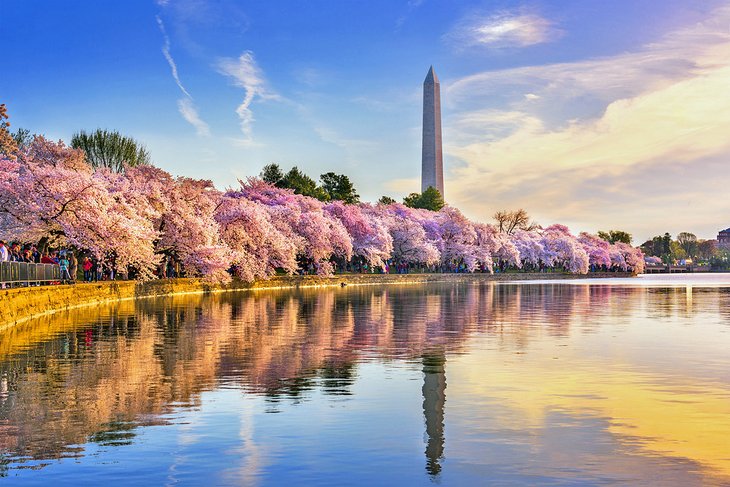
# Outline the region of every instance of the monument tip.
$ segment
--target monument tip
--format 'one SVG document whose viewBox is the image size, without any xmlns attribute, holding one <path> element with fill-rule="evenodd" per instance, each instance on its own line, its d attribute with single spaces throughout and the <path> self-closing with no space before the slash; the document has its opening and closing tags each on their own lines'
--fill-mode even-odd
<svg viewBox="0 0 730 487">
<path fill-rule="evenodd" d="M 431 65 L 426 77 L 425 82 L 431 82 L 438 83 L 439 81 L 437 76 L 433 67 L 433 65 Z"/>
</svg>

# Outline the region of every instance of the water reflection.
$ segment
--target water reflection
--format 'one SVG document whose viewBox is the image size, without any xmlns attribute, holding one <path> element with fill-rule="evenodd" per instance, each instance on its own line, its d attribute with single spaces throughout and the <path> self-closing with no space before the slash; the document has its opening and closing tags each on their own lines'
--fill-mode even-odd
<svg viewBox="0 0 730 487">
<path fill-rule="evenodd" d="M 36 467 L 67 456 L 82 460 L 92 446 L 136 448 L 142 426 L 169 425 L 178 410 L 207 411 L 205 392 L 234 390 L 233 402 L 240 410 L 236 452 L 249 463 L 231 476 L 258 484 L 265 469 L 264 451 L 278 446 L 255 432 L 263 413 L 291 414 L 297 406 L 326 410 L 344 400 L 353 411 L 369 396 L 364 384 L 372 379 L 384 385 L 389 376 L 373 376 L 368 363 L 384 367 L 404 389 L 418 372 L 422 411 L 407 410 L 395 401 L 371 406 L 407 416 L 422 413 L 421 431 L 425 444 L 418 455 L 428 477 L 452 483 L 468 482 L 471 471 L 506 481 L 598 479 L 621 484 L 624 467 L 630 466 L 634 480 L 646 480 L 667 471 L 684 482 L 730 479 L 730 460 L 725 452 L 730 431 L 730 360 L 727 356 L 729 289 L 696 287 L 648 288 L 602 285 L 447 284 L 427 286 L 280 291 L 177 297 L 138 301 L 44 317 L 14 328 L 0 338 L 0 447 L 6 460 L 0 461 L 0 476 L 23 466 Z M 350 420 L 343 427 L 362 437 L 390 425 Z M 206 448 L 217 449 L 216 442 L 194 435 L 194 421 L 181 434 L 190 443 L 209 441 Z M 266 406 L 260 410 L 249 408 L 246 397 L 263 397 Z M 577 466 L 571 460 L 589 452 L 593 455 Z M 311 446 L 304 434 L 288 440 Z M 447 368 L 450 399 L 446 402 Z"/>
<path fill-rule="evenodd" d="M 440 462 L 442 458 L 444 449 L 444 414 L 446 381 L 445 364 L 446 360 L 443 354 L 430 354 L 423 356 L 423 366 L 424 380 L 422 389 L 423 399 L 423 410 L 426 424 L 427 444 L 425 452 L 427 460 L 426 469 L 431 476 L 437 476 L 441 470 Z"/>
</svg>

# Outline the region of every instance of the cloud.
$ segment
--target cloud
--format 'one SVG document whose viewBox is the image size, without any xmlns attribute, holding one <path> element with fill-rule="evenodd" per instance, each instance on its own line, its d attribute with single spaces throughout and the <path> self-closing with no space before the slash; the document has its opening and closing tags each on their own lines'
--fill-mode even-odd
<svg viewBox="0 0 730 487">
<path fill-rule="evenodd" d="M 238 59 L 224 58 L 217 63 L 217 68 L 220 73 L 231 78 L 235 86 L 245 89 L 244 99 L 235 110 L 240 120 L 241 130 L 248 142 L 252 139 L 252 125 L 254 117 L 251 105 L 255 99 L 279 99 L 278 95 L 269 91 L 262 72 L 256 62 L 253 52 L 245 51 Z"/>
<path fill-rule="evenodd" d="M 203 136 L 210 136 L 210 130 L 208 124 L 201 119 L 193 102 L 193 98 L 181 82 L 178 72 L 177 66 L 170 52 L 170 40 L 162 20 L 159 16 L 155 17 L 163 37 L 164 41 L 162 52 L 170 67 L 173 78 L 178 87 L 183 94 L 185 98 L 180 98 L 177 103 L 179 111 L 183 118 L 195 128 L 198 135 Z M 157 2 L 162 6 L 166 5 L 167 1 L 163 2 Z"/>
<path fill-rule="evenodd" d="M 486 17 L 470 15 L 464 19 L 446 36 L 460 47 L 480 46 L 494 48 L 525 47 L 552 41 L 563 33 L 554 26 L 553 22 L 534 13 L 521 13 L 502 12 Z"/>
<path fill-rule="evenodd" d="M 178 100 L 178 109 L 184 119 L 194 126 L 198 135 L 203 136 L 210 136 L 210 130 L 208 125 L 199 116 L 197 110 L 193 104 L 192 100 L 189 98 L 182 98 Z"/>
<path fill-rule="evenodd" d="M 171 69 L 172 75 L 176 83 L 179 88 L 187 97 L 192 97 L 182 84 L 179 77 L 176 63 L 175 62 L 170 53 L 170 40 L 163 23 L 160 17 L 156 16 L 157 23 L 163 35 L 164 43 L 162 48 L 162 52 L 169 65 Z"/>
<path fill-rule="evenodd" d="M 447 155 L 457 158 L 463 165 L 452 170 L 447 183 L 448 199 L 476 217 L 491 214 L 495 209 L 525 207 L 544 223 L 559 221 L 573 222 L 579 229 L 622 228 L 648 237 L 655 233 L 695 230 L 710 238 L 714 227 L 727 226 L 728 205 L 718 201 L 700 208 L 697 203 L 722 192 L 717 182 L 730 180 L 730 166 L 718 162 L 730 160 L 730 97 L 724 96 L 730 81 L 730 34 L 725 27 L 730 20 L 730 7 L 716 10 L 707 21 L 669 33 L 661 40 L 633 52 L 597 59 L 480 73 L 453 82 L 444 88 L 444 97 L 453 115 L 443 124 Z"/>
</svg>

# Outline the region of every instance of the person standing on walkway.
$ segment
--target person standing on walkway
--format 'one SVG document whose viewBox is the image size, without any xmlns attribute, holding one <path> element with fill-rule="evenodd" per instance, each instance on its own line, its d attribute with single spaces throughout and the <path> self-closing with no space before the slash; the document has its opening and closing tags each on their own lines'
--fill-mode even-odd
<svg viewBox="0 0 730 487">
<path fill-rule="evenodd" d="M 18 243 L 16 242 L 11 245 L 9 251 L 9 260 L 13 262 L 20 262 L 22 261 L 20 253 L 20 247 Z"/>
<path fill-rule="evenodd" d="M 77 278 L 78 266 L 78 261 L 74 253 L 67 253 L 69 262 L 69 274 L 73 282 L 75 282 Z"/>
<path fill-rule="evenodd" d="M 6 244 L 3 240 L 0 240 L 0 264 L 9 261 L 9 253 Z M 5 289 L 7 285 L 3 282 L 1 283 L 0 284 L 0 289 Z"/>
<path fill-rule="evenodd" d="M 62 282 L 71 281 L 71 277 L 69 273 L 69 262 L 64 254 L 60 256 L 59 263 L 61 274 L 61 278 Z"/>
<path fill-rule="evenodd" d="M 87 256 L 88 257 L 84 257 L 84 259 L 82 263 L 82 267 L 84 274 L 84 281 L 87 282 L 91 282 L 92 279 L 91 274 L 92 264 L 91 259 Z"/>
</svg>

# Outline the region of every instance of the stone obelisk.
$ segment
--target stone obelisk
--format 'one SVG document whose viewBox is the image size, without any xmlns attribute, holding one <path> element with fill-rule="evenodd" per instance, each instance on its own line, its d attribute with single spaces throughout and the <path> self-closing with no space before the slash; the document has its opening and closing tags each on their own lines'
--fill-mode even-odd
<svg viewBox="0 0 730 487">
<path fill-rule="evenodd" d="M 440 84 L 432 65 L 425 79 L 423 87 L 423 121 L 422 144 L 422 177 L 421 192 L 425 191 L 429 187 L 435 187 L 444 197 L 443 166 L 440 92 Z"/>
</svg>

